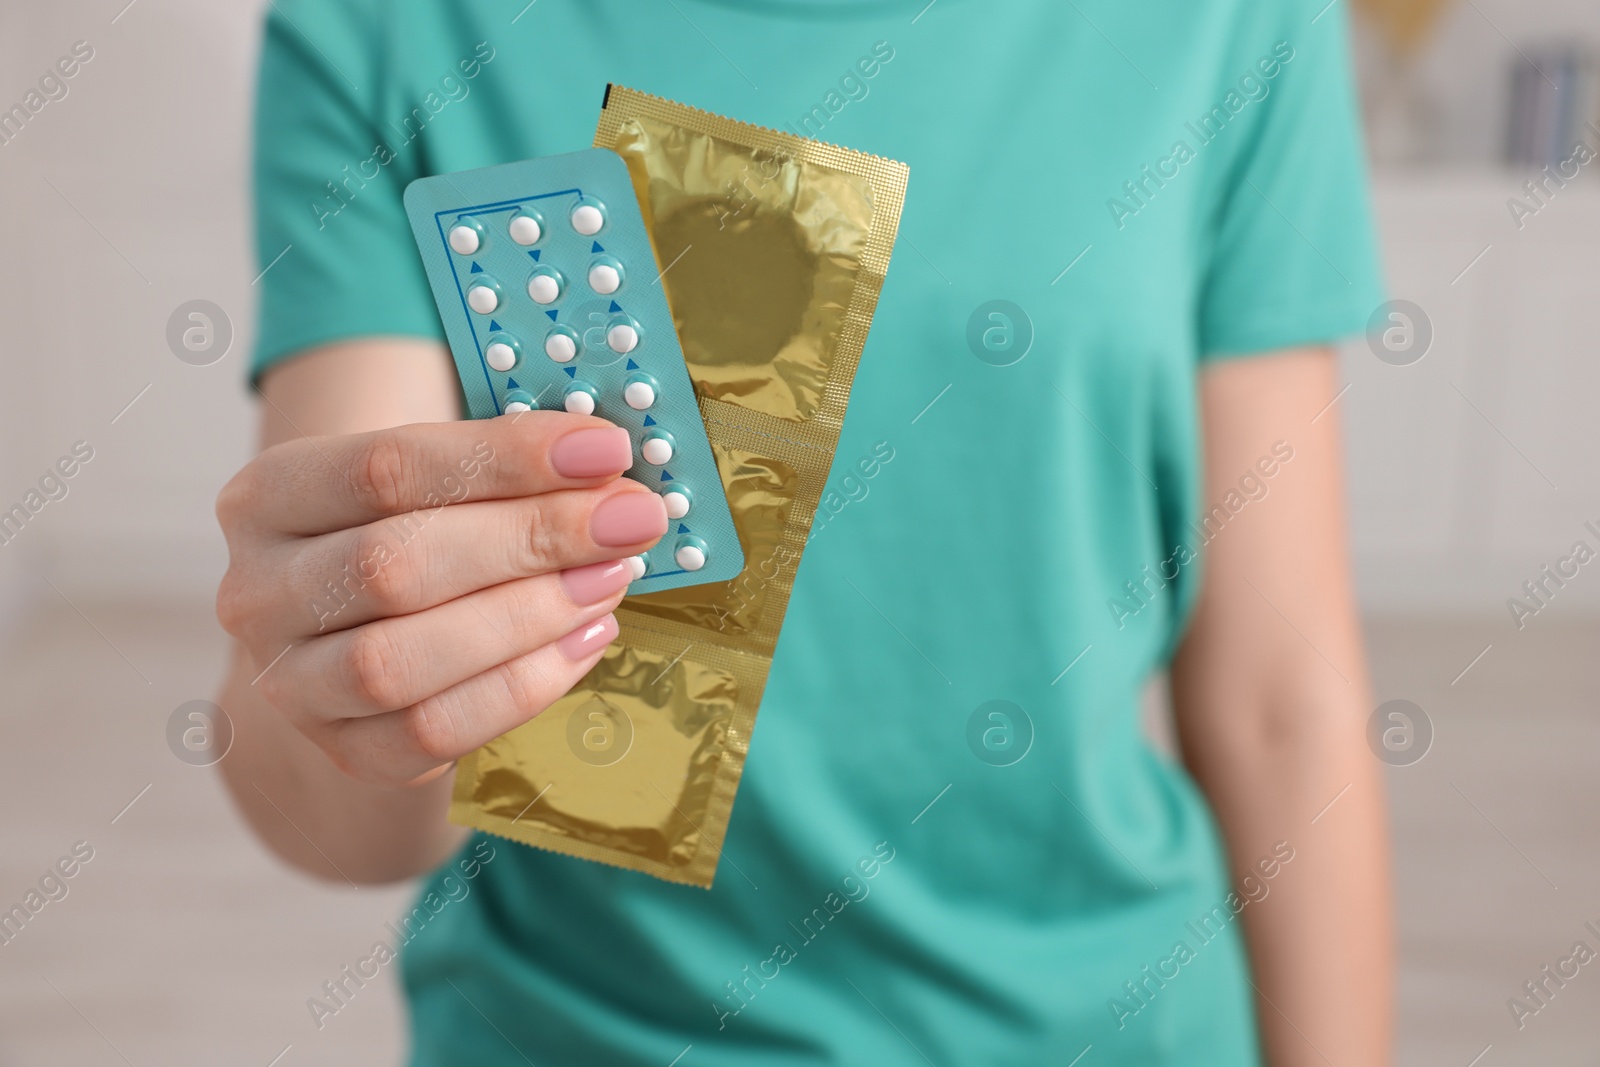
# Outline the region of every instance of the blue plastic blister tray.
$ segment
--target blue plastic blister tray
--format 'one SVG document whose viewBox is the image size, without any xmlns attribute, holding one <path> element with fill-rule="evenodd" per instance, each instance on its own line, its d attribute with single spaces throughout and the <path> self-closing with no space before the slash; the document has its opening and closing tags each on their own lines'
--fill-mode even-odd
<svg viewBox="0 0 1600 1067">
<path fill-rule="evenodd" d="M 630 588 L 636 594 L 732 579 L 743 569 L 743 555 L 662 287 L 659 269 L 624 161 L 609 149 L 597 149 L 418 179 L 409 185 L 403 198 L 473 418 L 533 409 L 591 412 L 629 430 L 636 460 L 627 474 L 663 494 L 673 520 L 666 535 L 645 557 L 646 572 Z"/>
</svg>

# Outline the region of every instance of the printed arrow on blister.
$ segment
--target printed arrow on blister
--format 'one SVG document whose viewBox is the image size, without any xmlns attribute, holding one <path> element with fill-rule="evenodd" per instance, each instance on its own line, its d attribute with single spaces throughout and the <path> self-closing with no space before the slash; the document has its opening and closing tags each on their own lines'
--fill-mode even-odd
<svg viewBox="0 0 1600 1067">
<path fill-rule="evenodd" d="M 539 261 L 540 259 L 541 250 L 536 249 L 528 252 L 529 256 L 535 261 Z"/>
<path fill-rule="evenodd" d="M 622 310 L 619 304 L 614 300 L 610 302 L 609 312 L 612 313 L 622 312 Z"/>
<path fill-rule="evenodd" d="M 554 322 L 557 318 L 558 312 L 557 310 L 549 310 L 545 312 L 550 319 Z"/>
<path fill-rule="evenodd" d="M 593 242 L 591 252 L 594 253 L 601 253 L 605 251 L 598 241 Z"/>
<path fill-rule="evenodd" d="M 571 366 L 563 368 L 568 375 L 570 377 L 575 378 L 576 368 Z"/>
<path fill-rule="evenodd" d="M 471 265 L 470 273 L 475 274 L 484 273 L 481 267 L 475 260 Z"/>
<path fill-rule="evenodd" d="M 656 425 L 655 420 L 650 416 L 646 414 L 643 425 L 647 427 Z"/>
</svg>

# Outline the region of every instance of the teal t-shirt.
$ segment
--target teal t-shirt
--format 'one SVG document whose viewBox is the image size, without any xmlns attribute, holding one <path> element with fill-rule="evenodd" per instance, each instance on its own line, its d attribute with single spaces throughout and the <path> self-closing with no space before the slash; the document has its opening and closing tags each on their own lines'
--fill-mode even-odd
<svg viewBox="0 0 1600 1067">
<path fill-rule="evenodd" d="M 1142 739 L 1137 694 L 1170 657 L 1196 593 L 1202 540 L 1197 375 L 1205 359 L 1330 340 L 1360 330 L 1379 299 L 1342 13 L 1313 0 L 742 1 L 278 0 L 269 16 L 261 76 L 256 170 L 263 297 L 256 371 L 307 346 L 358 335 L 442 335 L 400 200 L 413 177 L 586 148 L 608 80 L 757 124 L 804 133 L 909 163 L 909 197 L 814 535 L 800 566 L 714 888 L 707 892 L 486 837 L 473 846 L 494 856 L 467 882 L 430 882 L 438 909 L 401 952 L 418 1067 L 450 1065 L 1119 1064 L 1231 1067 L 1259 1062 L 1247 965 L 1215 825 L 1191 778 Z"/>
</svg>

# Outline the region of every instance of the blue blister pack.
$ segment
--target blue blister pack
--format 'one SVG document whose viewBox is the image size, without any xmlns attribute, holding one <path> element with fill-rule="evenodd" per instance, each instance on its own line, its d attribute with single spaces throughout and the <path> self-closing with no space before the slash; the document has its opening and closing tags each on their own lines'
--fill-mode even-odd
<svg viewBox="0 0 1600 1067">
<path fill-rule="evenodd" d="M 636 461 L 627 474 L 662 494 L 672 521 L 663 539 L 641 558 L 644 568 L 630 592 L 644 593 L 732 579 L 743 570 L 743 555 L 662 286 L 659 269 L 625 163 L 612 150 L 596 149 L 414 180 L 403 198 L 473 419 L 542 408 L 598 415 L 630 431 Z"/>
</svg>

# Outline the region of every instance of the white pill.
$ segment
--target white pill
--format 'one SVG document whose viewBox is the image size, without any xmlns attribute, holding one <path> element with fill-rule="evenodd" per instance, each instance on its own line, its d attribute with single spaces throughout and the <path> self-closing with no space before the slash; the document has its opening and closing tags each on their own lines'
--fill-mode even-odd
<svg viewBox="0 0 1600 1067">
<path fill-rule="evenodd" d="M 671 444 L 665 438 L 648 438 L 641 444 L 641 453 L 645 460 L 653 465 L 662 466 L 671 460 L 673 453 Z"/>
<path fill-rule="evenodd" d="M 476 313 L 488 315 L 498 308 L 498 296 L 494 290 L 487 286 L 480 285 L 469 288 L 467 297 L 469 305 Z"/>
<path fill-rule="evenodd" d="M 630 571 L 632 580 L 637 580 L 643 577 L 647 569 L 647 565 L 643 556 L 628 557 L 627 563 Z"/>
<path fill-rule="evenodd" d="M 614 294 L 620 286 L 620 274 L 616 268 L 608 264 L 595 264 L 589 271 L 588 279 L 590 286 L 595 292 L 605 295 Z"/>
<path fill-rule="evenodd" d="M 559 297 L 559 285 L 555 277 L 547 274 L 539 274 L 531 278 L 527 286 L 527 290 L 531 299 L 542 305 L 553 303 Z"/>
<path fill-rule="evenodd" d="M 565 396 L 564 407 L 567 412 L 585 415 L 593 414 L 596 405 L 593 397 L 587 392 L 580 390 L 575 390 Z"/>
<path fill-rule="evenodd" d="M 513 217 L 509 225 L 509 234 L 518 245 L 527 246 L 535 243 L 541 238 L 541 229 L 537 220 L 526 214 Z"/>
<path fill-rule="evenodd" d="M 502 342 L 495 342 L 488 346 L 485 353 L 486 360 L 491 368 L 497 371 L 503 372 L 511 370 L 514 366 L 517 358 L 515 350 L 509 345 Z"/>
<path fill-rule="evenodd" d="M 695 571 L 703 567 L 706 561 L 705 553 L 699 547 L 692 545 L 684 545 L 677 550 L 674 557 L 679 566 L 688 571 Z"/>
<path fill-rule="evenodd" d="M 606 337 L 608 346 L 617 353 L 624 354 L 631 352 L 636 346 L 638 342 L 638 333 L 632 325 L 625 323 L 620 323 L 609 327 Z"/>
<path fill-rule="evenodd" d="M 576 345 L 573 339 L 566 334 L 556 333 L 550 335 L 545 341 L 545 352 L 549 358 L 559 363 L 568 363 L 576 356 Z"/>
<path fill-rule="evenodd" d="M 663 494 L 663 500 L 667 514 L 672 519 L 680 519 L 686 516 L 690 509 L 690 501 L 686 494 L 669 490 Z"/>
<path fill-rule="evenodd" d="M 587 204 L 583 204 L 574 209 L 571 215 L 571 221 L 575 230 L 582 235 L 591 236 L 598 232 L 602 228 L 604 221 L 604 216 L 597 207 Z"/>
<path fill-rule="evenodd" d="M 636 410 L 644 410 L 650 408 L 655 402 L 657 397 L 654 387 L 647 382 L 631 382 L 624 388 L 624 399 L 629 406 Z"/>
<path fill-rule="evenodd" d="M 465 225 L 457 225 L 449 231 L 448 240 L 451 248 L 460 255 L 471 255 L 477 252 L 480 246 L 480 236 L 475 228 Z"/>
<path fill-rule="evenodd" d="M 530 405 L 521 401 L 511 401 L 506 404 L 504 409 L 505 413 L 519 413 L 531 411 Z"/>
</svg>

